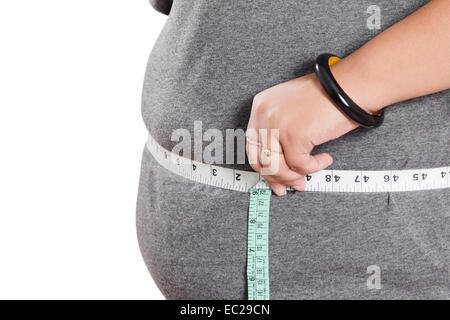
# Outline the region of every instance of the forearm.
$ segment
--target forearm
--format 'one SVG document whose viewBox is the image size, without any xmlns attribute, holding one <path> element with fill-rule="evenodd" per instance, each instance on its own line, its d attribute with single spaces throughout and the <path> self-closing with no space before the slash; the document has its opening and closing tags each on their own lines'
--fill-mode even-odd
<svg viewBox="0 0 450 320">
<path fill-rule="evenodd" d="M 394 103 L 430 94 L 450 88 L 450 0 L 433 0 L 411 15 L 380 34 L 362 47 L 332 67 L 332 71 L 337 81 L 350 97 L 363 108 L 370 112 L 375 112 Z"/>
</svg>

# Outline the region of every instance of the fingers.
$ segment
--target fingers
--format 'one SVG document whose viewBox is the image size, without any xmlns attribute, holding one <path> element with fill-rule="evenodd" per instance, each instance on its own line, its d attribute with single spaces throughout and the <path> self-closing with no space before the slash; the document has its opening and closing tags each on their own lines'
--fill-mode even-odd
<svg viewBox="0 0 450 320">
<path fill-rule="evenodd" d="M 284 181 L 283 183 L 278 182 L 280 178 L 271 176 L 265 176 L 264 178 L 266 182 L 270 185 L 272 189 L 277 196 L 282 196 L 286 194 L 286 187 L 289 186 L 293 189 L 300 192 L 304 191 L 306 188 L 306 182 L 304 177 L 302 175 L 302 178 L 295 180 L 288 181 Z M 279 187 L 282 186 L 283 188 Z"/>
<path fill-rule="evenodd" d="M 278 183 L 273 183 L 270 185 L 273 191 L 276 195 L 280 197 L 285 195 L 287 191 L 287 187 L 285 185 Z"/>
<path fill-rule="evenodd" d="M 288 166 L 291 170 L 304 175 L 309 174 L 320 171 L 330 166 L 334 162 L 330 154 L 324 153 L 313 155 L 309 153 L 301 153 L 291 148 L 286 150 L 285 151 L 286 162 Z"/>
<path fill-rule="evenodd" d="M 326 153 L 316 155 L 312 155 L 307 152 L 301 152 L 296 148 L 291 147 L 283 149 L 278 139 L 278 135 L 273 133 L 269 130 L 262 129 L 258 130 L 251 129 L 247 131 L 246 135 L 247 139 L 246 149 L 249 161 L 253 169 L 261 175 L 272 188 L 275 194 L 281 196 L 285 194 L 288 186 L 292 187 L 295 191 L 304 191 L 306 187 L 305 175 L 320 171 L 331 165 L 333 161 L 332 157 Z"/>
<path fill-rule="evenodd" d="M 257 172 L 260 172 L 261 170 L 259 163 L 259 157 L 258 155 L 260 147 L 258 146 L 257 142 L 253 142 L 251 141 L 256 141 L 251 138 L 252 137 L 247 135 L 246 150 L 246 151 L 250 166 Z"/>
<path fill-rule="evenodd" d="M 282 154 L 275 154 L 270 157 L 270 167 L 263 166 L 261 163 L 259 164 L 260 170 L 260 174 L 271 187 L 276 195 L 281 196 L 285 194 L 287 186 L 292 186 L 295 190 L 300 191 L 304 191 L 306 185 L 305 180 L 305 176 L 291 170 L 287 165 Z"/>
<path fill-rule="evenodd" d="M 295 181 L 289 183 L 290 186 L 295 190 L 301 192 L 305 190 L 306 188 L 306 181 L 304 177 L 302 179 Z"/>
<path fill-rule="evenodd" d="M 286 188 L 289 186 L 298 191 L 305 191 L 306 185 L 304 175 L 290 169 L 286 161 L 280 144 L 278 140 L 278 136 L 271 134 L 267 136 L 267 130 L 262 129 L 258 132 L 252 129 L 247 131 L 246 135 L 247 141 L 246 146 L 246 150 L 249 162 L 251 166 L 255 171 L 260 173 L 265 180 L 271 187 L 275 194 L 282 197 L 286 192 Z M 270 153 L 266 153 L 269 149 Z"/>
</svg>

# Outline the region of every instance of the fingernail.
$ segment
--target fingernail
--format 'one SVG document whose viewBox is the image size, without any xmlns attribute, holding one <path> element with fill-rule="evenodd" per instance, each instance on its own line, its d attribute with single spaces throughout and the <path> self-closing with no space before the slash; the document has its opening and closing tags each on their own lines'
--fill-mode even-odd
<svg viewBox="0 0 450 320">
<path fill-rule="evenodd" d="M 272 189 L 275 194 L 279 197 L 284 196 L 286 193 L 285 189 L 284 191 L 282 187 L 276 187 Z"/>
</svg>

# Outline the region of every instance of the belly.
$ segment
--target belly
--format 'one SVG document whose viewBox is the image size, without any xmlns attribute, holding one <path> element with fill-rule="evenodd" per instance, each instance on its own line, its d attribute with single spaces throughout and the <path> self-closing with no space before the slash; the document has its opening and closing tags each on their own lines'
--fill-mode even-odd
<svg viewBox="0 0 450 320">
<path fill-rule="evenodd" d="M 282 198 L 272 197 L 269 228 L 269 262 L 271 299 L 447 299 L 450 295 L 449 273 L 450 269 L 450 235 L 449 190 L 421 192 L 360 194 L 294 193 Z M 155 281 L 165 296 L 170 299 L 246 299 L 246 255 L 248 194 L 225 190 L 189 181 L 172 174 L 159 166 L 149 153 L 144 151 L 137 211 L 137 226 L 139 242 L 144 259 Z M 381 273 L 381 290 L 368 286 L 371 268 L 378 267 Z"/>
<path fill-rule="evenodd" d="M 313 1 L 242 1 L 198 0 L 194 2 L 175 0 L 170 17 L 150 56 L 145 79 L 142 108 L 144 120 L 152 136 L 165 148 L 171 150 L 179 141 L 170 139 L 176 130 L 184 129 L 195 137 L 194 122 L 202 123 L 202 133 L 213 128 L 226 137 L 226 129 L 246 129 L 254 94 L 276 84 L 311 72 L 311 64 L 319 52 L 330 51 L 344 57 L 388 26 L 404 17 L 426 1 L 370 1 L 383 8 L 387 15 L 379 31 L 366 29 L 366 13 L 369 3 L 365 1 L 330 2 L 325 0 Z M 269 239 L 271 292 L 272 299 L 333 298 L 449 298 L 450 292 L 449 281 L 449 190 L 420 192 L 363 194 L 294 193 L 282 198 L 272 198 Z M 246 247 L 248 195 L 191 182 L 166 171 L 158 165 L 149 153 L 144 152 L 138 202 L 137 221 L 139 240 L 143 256 L 154 279 L 166 297 L 180 299 L 246 299 Z M 397 104 L 386 109 L 385 124 L 376 130 L 358 130 L 318 147 L 314 152 L 329 152 L 334 158 L 332 169 L 353 170 L 392 170 L 448 166 L 450 157 L 448 141 L 450 126 L 450 91 Z M 372 290 L 367 285 L 369 266 L 378 266 L 381 271 L 382 290 Z M 230 163 L 220 165 L 250 170 L 250 166 Z M 345 23 L 336 24 L 342 17 L 342 12 L 348 12 Z"/>
</svg>

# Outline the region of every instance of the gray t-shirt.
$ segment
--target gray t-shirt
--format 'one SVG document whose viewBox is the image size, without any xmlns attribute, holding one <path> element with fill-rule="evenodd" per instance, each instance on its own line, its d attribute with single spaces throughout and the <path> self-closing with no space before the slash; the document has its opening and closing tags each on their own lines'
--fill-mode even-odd
<svg viewBox="0 0 450 320">
<path fill-rule="evenodd" d="M 263 90 L 284 81 L 312 72 L 312 63 L 317 55 L 324 52 L 331 52 L 341 56 L 346 56 L 392 24 L 405 17 L 427 2 L 423 0 L 341 1 L 317 0 L 313 1 L 297 0 L 275 1 L 260 0 L 252 1 L 190 0 L 168 1 L 151 1 L 160 10 L 170 13 L 168 20 L 152 52 L 149 62 L 143 94 L 143 114 L 145 122 L 154 137 L 170 150 L 177 142 L 170 141 L 171 133 L 178 128 L 193 130 L 194 121 L 202 121 L 204 131 L 210 128 L 224 130 L 230 128 L 246 128 L 253 96 Z M 447 164 L 449 156 L 447 138 L 450 132 L 447 120 L 450 91 L 401 103 L 386 109 L 386 120 L 382 127 L 373 131 L 358 130 L 318 148 L 317 152 L 325 150 L 334 156 L 335 166 L 344 169 L 391 169 L 437 166 Z M 380 9 L 380 30 L 370 23 L 373 5 Z"/>
<path fill-rule="evenodd" d="M 142 110 L 145 123 L 154 138 L 169 151 L 178 143 L 170 139 L 174 129 L 185 128 L 193 133 L 194 121 L 202 121 L 204 131 L 211 128 L 220 130 L 246 128 L 254 95 L 281 82 L 311 73 L 313 61 L 323 51 L 345 57 L 375 36 L 428 2 L 424 0 L 251 0 L 149 0 L 155 8 L 169 16 L 150 56 L 143 91 Z M 296 194 L 272 201 L 270 246 L 271 254 L 271 282 L 274 298 L 330 297 L 377 298 L 450 298 L 449 269 L 450 213 L 450 192 L 445 190 L 395 194 Z M 201 187 L 159 170 L 149 155 L 145 155 L 138 208 L 141 248 L 154 278 L 166 296 L 182 298 L 209 297 L 244 297 L 246 276 L 241 272 L 245 266 L 245 196 L 234 192 L 224 193 L 209 187 Z M 450 165 L 450 108 L 450 90 L 400 103 L 386 108 L 384 125 L 374 130 L 355 130 L 338 139 L 319 146 L 314 152 L 329 152 L 334 158 L 333 169 L 374 170 L 440 167 Z M 372 294 L 364 283 L 366 268 L 371 264 L 380 266 L 384 279 L 382 291 Z M 205 281 L 197 280 L 183 286 L 183 274 L 198 279 L 207 277 L 199 264 L 214 261 L 216 287 L 210 289 Z M 231 217 L 220 227 L 203 216 Z M 219 255 L 212 249 L 220 238 L 227 252 Z M 233 277 L 218 279 L 221 269 L 236 271 Z M 183 242 L 161 233 L 176 231 L 183 234 Z M 198 262 L 180 266 L 176 263 L 181 259 L 188 260 L 196 255 Z M 250 166 L 224 165 L 230 167 L 251 170 Z M 195 226 L 195 232 L 188 233 L 189 226 Z M 182 216 L 175 215 L 181 207 Z"/>
</svg>

